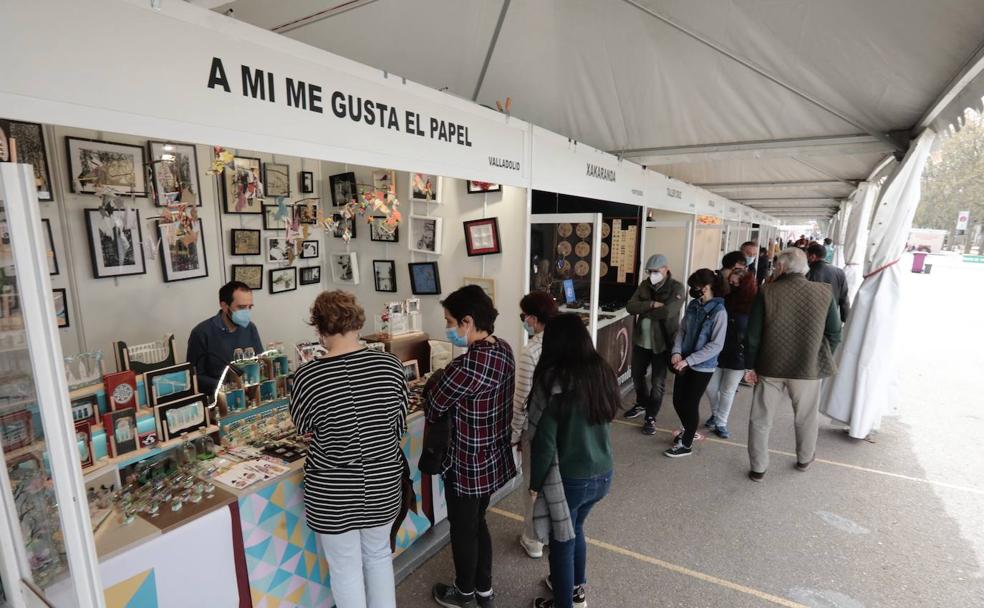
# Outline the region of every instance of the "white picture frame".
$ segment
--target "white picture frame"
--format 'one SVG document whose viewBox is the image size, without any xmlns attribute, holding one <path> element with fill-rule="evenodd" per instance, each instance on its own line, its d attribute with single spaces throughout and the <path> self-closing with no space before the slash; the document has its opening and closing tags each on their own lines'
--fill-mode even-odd
<svg viewBox="0 0 984 608">
<path fill-rule="evenodd" d="M 334 283 L 353 285 L 359 285 L 360 279 L 357 252 L 331 252 L 329 261 L 332 273 L 332 279 Z"/>
<path fill-rule="evenodd" d="M 409 193 L 408 197 L 410 201 L 437 203 L 441 203 L 442 177 L 437 175 L 415 172 L 409 173 Z M 428 197 L 425 190 L 427 184 L 430 184 L 432 195 Z"/>
<path fill-rule="evenodd" d="M 408 242 L 410 251 L 425 253 L 436 255 L 441 255 L 443 250 L 443 219 L 439 217 L 411 215 L 408 222 L 409 234 Z"/>
<path fill-rule="evenodd" d="M 291 264 L 296 256 L 296 245 L 294 244 L 284 236 L 277 236 L 275 237 L 266 237 L 267 252 L 266 253 L 266 262 L 272 264 Z"/>
</svg>

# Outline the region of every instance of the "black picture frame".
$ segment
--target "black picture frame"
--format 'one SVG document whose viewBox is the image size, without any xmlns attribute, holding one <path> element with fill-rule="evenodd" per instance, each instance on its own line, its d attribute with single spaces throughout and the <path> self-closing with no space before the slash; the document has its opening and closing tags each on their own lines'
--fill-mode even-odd
<svg viewBox="0 0 984 608">
<path fill-rule="evenodd" d="M 18 162 L 32 165 L 34 170 L 37 189 L 38 200 L 46 202 L 53 201 L 53 185 L 49 159 L 45 141 L 43 125 L 36 123 L 5 119 L 0 118 L 0 137 L 6 145 L 4 149 L 9 149 L 9 139 L 15 139 L 17 143 Z M 0 161 L 6 161 L 8 158 L 0 158 Z"/>
<path fill-rule="evenodd" d="M 253 290 L 262 290 L 263 284 L 264 266 L 261 264 L 237 264 L 231 266 L 231 271 L 230 276 L 232 280 L 240 281 L 246 284 Z M 246 269 L 258 271 L 258 280 L 251 282 L 248 276 L 239 275 L 239 272 Z"/>
<path fill-rule="evenodd" d="M 139 145 L 129 144 L 110 141 L 70 136 L 66 136 L 65 140 L 68 159 L 67 168 L 69 179 L 70 191 L 75 194 L 95 194 L 95 187 L 76 183 L 80 168 L 73 154 L 73 142 L 85 142 L 132 149 L 135 154 L 133 170 L 134 182 L 132 191 L 119 190 L 121 195 L 127 197 L 131 196 L 141 198 L 147 198 L 148 194 L 147 187 L 147 173 L 145 169 L 147 165 L 146 154 L 146 149 Z M 142 185 L 144 190 L 136 189 Z"/>
<path fill-rule="evenodd" d="M 358 187 L 354 171 L 345 173 L 337 174 L 329 177 L 330 187 L 333 205 L 337 207 L 341 207 L 358 198 Z"/>
<path fill-rule="evenodd" d="M 132 270 L 120 272 L 107 272 L 103 263 L 104 270 L 100 271 L 99 260 L 105 261 L 100 235 L 100 246 L 97 250 L 96 242 L 98 226 L 93 222 L 97 218 L 103 218 L 103 210 L 99 208 L 84 209 L 92 268 L 94 278 L 109 278 L 147 274 L 146 263 L 142 246 L 143 241 L 139 210 L 130 208 L 115 210 L 112 214 L 127 214 L 131 212 L 134 214 L 137 234 L 136 240 L 131 238 L 134 258 L 134 262 L 131 266 Z"/>
<path fill-rule="evenodd" d="M 237 163 L 242 160 L 252 172 L 255 168 L 257 180 L 262 174 L 262 162 L 260 158 L 235 155 L 230 165 L 226 167 L 221 176 L 223 196 L 223 212 L 227 214 L 240 215 L 261 215 L 263 212 L 262 206 L 263 202 L 263 197 L 255 197 L 253 204 L 247 203 L 247 207 L 255 206 L 256 210 L 235 211 L 235 199 L 230 197 L 234 197 L 233 185 L 232 183 L 239 168 Z"/>
<path fill-rule="evenodd" d="M 198 386 L 195 366 L 202 362 L 187 362 L 150 371 L 144 372 L 144 385 L 147 404 L 151 408 L 176 401 L 182 400 L 198 393 Z M 179 391 L 160 396 L 156 395 L 156 384 L 159 379 L 174 374 L 180 374 L 188 377 L 188 387 Z"/>
<path fill-rule="evenodd" d="M 277 220 L 270 217 L 270 210 L 278 210 L 279 206 L 276 205 L 262 204 L 263 224 L 263 229 L 270 231 L 279 231 L 286 230 L 288 219 Z"/>
<path fill-rule="evenodd" d="M 467 180 L 467 193 L 470 194 L 502 192 L 502 188 L 501 184 L 483 182 L 476 180 Z M 483 187 L 484 185 L 488 187 Z"/>
<path fill-rule="evenodd" d="M 208 404 L 207 397 L 202 394 L 195 394 L 180 400 L 172 401 L 154 407 L 155 416 L 157 420 L 161 434 L 161 441 L 166 442 L 182 434 L 208 427 L 208 419 L 207 408 Z M 183 408 L 197 404 L 201 409 L 202 414 L 200 419 L 183 426 L 176 428 L 169 425 L 167 415 L 169 411 Z"/>
<path fill-rule="evenodd" d="M 338 223 L 332 234 L 334 238 L 344 238 L 344 230 L 346 226 L 350 229 L 350 239 L 357 239 L 357 223 L 354 218 L 346 218 L 340 213 L 333 213 L 333 219 Z"/>
<path fill-rule="evenodd" d="M 320 241 L 316 239 L 309 239 L 301 241 L 299 249 L 299 253 L 298 257 L 301 259 L 316 259 L 320 258 Z M 313 255 L 307 255 L 307 246 L 311 245 L 313 244 L 315 251 Z"/>
<path fill-rule="evenodd" d="M 273 162 L 268 161 L 263 165 L 264 187 L 264 195 L 270 197 L 285 197 L 290 196 L 291 192 L 290 187 L 290 164 Z M 275 179 L 271 179 L 271 175 L 274 175 Z M 283 188 L 278 187 L 282 184 Z"/>
<path fill-rule="evenodd" d="M 269 269 L 268 286 L 268 290 L 270 294 L 275 294 L 284 293 L 296 290 L 298 286 L 297 273 L 297 268 L 292 266 L 285 268 L 279 268 Z M 292 287 L 282 288 L 277 288 L 277 275 L 284 275 L 288 277 L 287 281 L 287 285 L 292 285 Z"/>
<path fill-rule="evenodd" d="M 165 283 L 169 283 L 208 277 L 207 247 L 205 241 L 203 221 L 200 217 L 197 221 L 198 239 L 195 245 L 197 254 L 200 258 L 200 268 L 195 271 L 178 271 L 174 269 L 174 258 L 165 237 L 164 232 L 171 223 L 158 222 L 158 236 L 160 240 L 160 262 Z M 170 262 L 171 268 L 168 268 Z"/>
<path fill-rule="evenodd" d="M 467 255 L 471 257 L 477 256 L 501 254 L 501 242 L 497 218 L 493 217 L 468 221 L 464 221 L 463 225 Z M 487 245 L 483 243 L 476 245 L 473 229 L 480 227 L 487 227 L 491 229 L 492 244 Z"/>
<path fill-rule="evenodd" d="M 55 302 L 55 310 L 57 326 L 60 329 L 66 328 L 70 327 L 70 321 L 68 301 L 67 290 L 64 288 L 53 288 L 53 298 Z M 64 322 L 63 322 L 57 306 L 58 301 L 56 296 L 60 294 L 61 295 L 62 301 Z"/>
<path fill-rule="evenodd" d="M 384 216 L 372 216 L 369 226 L 370 234 L 370 240 L 375 242 L 394 243 L 399 243 L 399 226 L 395 227 L 392 233 L 388 233 L 378 228 L 376 224 L 384 222 L 388 219 Z"/>
<path fill-rule="evenodd" d="M 321 266 L 300 267 L 299 285 L 306 285 L 317 284 L 321 282 Z"/>
<path fill-rule="evenodd" d="M 439 270 L 437 262 L 413 262 L 408 264 L 411 286 L 411 290 L 414 295 L 441 295 L 441 288 Z"/>
<path fill-rule="evenodd" d="M 299 174 L 299 191 L 303 194 L 309 194 L 314 192 L 314 181 L 313 172 L 309 171 L 301 171 Z"/>
<path fill-rule="evenodd" d="M 53 233 L 49 219 L 42 219 L 42 223 L 45 231 L 45 236 L 47 240 L 47 250 L 49 254 L 49 276 L 56 276 L 60 274 L 57 252 L 54 242 Z"/>
<path fill-rule="evenodd" d="M 262 231 L 257 229 L 231 229 L 230 242 L 231 255 L 236 256 L 253 256 L 262 255 Z M 254 237 L 256 242 L 254 248 L 247 249 L 238 247 L 238 237 L 241 235 Z"/>
<path fill-rule="evenodd" d="M 197 155 L 197 147 L 193 144 L 152 140 L 147 143 L 149 156 L 152 168 L 152 182 L 153 190 L 156 196 L 155 205 L 159 207 L 167 206 L 163 204 L 161 188 L 161 178 L 164 173 L 164 165 L 157 157 L 157 148 L 161 148 L 161 153 L 174 153 L 183 155 L 189 158 L 188 177 L 193 187 L 197 207 L 203 206 Z M 166 150 L 165 146 L 172 146 L 173 150 Z"/>
<path fill-rule="evenodd" d="M 395 262 L 391 260 L 373 260 L 373 279 L 376 292 L 394 293 L 398 291 L 397 284 L 396 269 Z M 377 268 L 388 268 L 389 275 L 389 279 L 391 283 L 390 288 L 386 288 L 386 285 L 382 283 L 380 274 Z"/>
<path fill-rule="evenodd" d="M 318 219 L 320 200 L 316 198 L 307 198 L 293 203 L 293 215 L 299 224 L 314 225 L 318 224 Z"/>
</svg>

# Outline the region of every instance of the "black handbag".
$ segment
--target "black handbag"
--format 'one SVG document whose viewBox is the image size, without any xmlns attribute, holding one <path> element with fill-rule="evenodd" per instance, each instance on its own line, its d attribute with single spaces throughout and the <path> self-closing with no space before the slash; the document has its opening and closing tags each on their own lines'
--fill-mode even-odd
<svg viewBox="0 0 984 608">
<path fill-rule="evenodd" d="M 435 422 L 426 421 L 424 430 L 422 452 L 418 464 L 419 469 L 423 474 L 437 475 L 443 473 L 442 466 L 450 445 L 451 424 L 450 415 L 446 414 Z M 427 402 L 431 388 L 437 384 L 443 374 L 443 370 L 437 370 L 428 381 L 424 390 L 424 409 L 428 411 Z"/>
</svg>

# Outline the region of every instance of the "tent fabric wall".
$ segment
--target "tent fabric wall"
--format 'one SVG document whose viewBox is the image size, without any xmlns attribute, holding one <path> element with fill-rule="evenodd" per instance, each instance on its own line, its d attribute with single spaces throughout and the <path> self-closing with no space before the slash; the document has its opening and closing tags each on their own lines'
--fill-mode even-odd
<svg viewBox="0 0 984 608">
<path fill-rule="evenodd" d="M 899 324 L 898 301 L 901 291 L 900 283 L 903 270 L 898 262 L 920 198 L 921 178 L 935 135 L 934 131 L 927 129 L 918 138 L 883 189 L 871 234 L 868 261 L 870 271 L 859 291 L 846 327 L 844 340 L 837 353 L 838 373 L 825 387 L 825 397 L 821 411 L 829 417 L 849 425 L 850 437 L 861 439 L 879 428 L 882 415 L 889 410 L 894 400 L 889 389 Z"/>
<path fill-rule="evenodd" d="M 869 219 L 880 188 L 876 183 L 866 181 L 861 183 L 858 188 L 851 196 L 850 203 L 851 211 L 847 222 L 844 246 L 844 265 L 850 298 L 854 301 L 863 279 L 865 254 L 868 237 Z"/>
</svg>

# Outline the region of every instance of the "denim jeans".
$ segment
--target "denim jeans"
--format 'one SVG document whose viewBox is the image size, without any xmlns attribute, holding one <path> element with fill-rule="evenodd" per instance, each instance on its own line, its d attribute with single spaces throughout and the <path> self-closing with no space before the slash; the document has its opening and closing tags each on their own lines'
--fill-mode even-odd
<svg viewBox="0 0 984 608">
<path fill-rule="evenodd" d="M 351 531 L 341 534 L 319 534 L 322 548 L 331 572 L 331 589 L 337 608 L 396 608 L 394 572 L 390 543 L 390 523 L 377 527 Z"/>
<path fill-rule="evenodd" d="M 744 374 L 744 370 L 733 370 L 718 367 L 715 371 L 705 392 L 711 404 L 711 412 L 717 421 L 717 425 L 726 427 L 735 396 Z"/>
<path fill-rule="evenodd" d="M 608 494 L 614 473 L 610 471 L 594 478 L 582 479 L 563 478 L 564 489 L 576 536 L 574 540 L 563 542 L 551 540 L 549 557 L 551 578 L 554 594 L 554 605 L 558 608 L 572 608 L 574 587 L 586 584 L 586 545 L 583 527 L 586 519 L 592 508 Z"/>
</svg>

